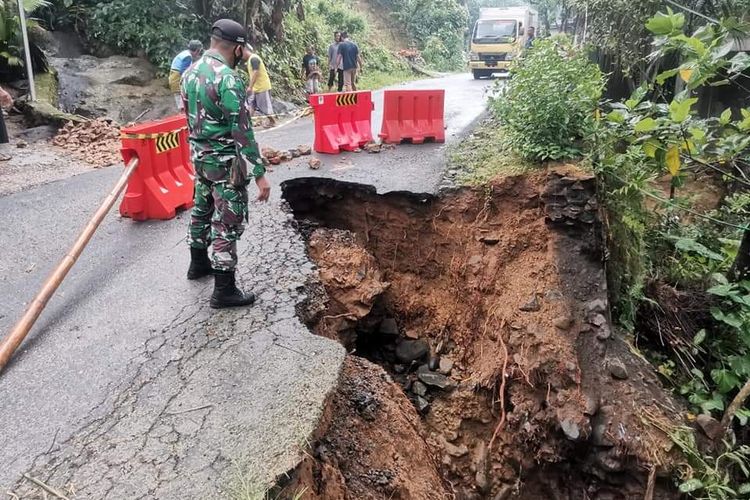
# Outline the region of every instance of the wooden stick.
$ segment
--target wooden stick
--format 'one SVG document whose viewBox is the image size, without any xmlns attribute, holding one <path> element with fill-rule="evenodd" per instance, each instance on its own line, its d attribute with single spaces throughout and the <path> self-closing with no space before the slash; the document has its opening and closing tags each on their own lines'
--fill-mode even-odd
<svg viewBox="0 0 750 500">
<path fill-rule="evenodd" d="M 66 500 L 70 500 L 66 496 L 57 490 L 39 480 L 34 478 L 27 474 L 25 474 L 22 476 L 47 492 L 61 499 Z"/>
<path fill-rule="evenodd" d="M 81 254 L 106 215 L 127 185 L 129 179 L 138 166 L 139 160 L 135 157 L 128 164 L 112 190 L 107 196 L 86 226 L 80 234 L 72 247 L 47 279 L 40 291 L 31 303 L 22 317 L 0 344 L 0 372 L 2 371 L 31 329 L 49 301 Z"/>
</svg>

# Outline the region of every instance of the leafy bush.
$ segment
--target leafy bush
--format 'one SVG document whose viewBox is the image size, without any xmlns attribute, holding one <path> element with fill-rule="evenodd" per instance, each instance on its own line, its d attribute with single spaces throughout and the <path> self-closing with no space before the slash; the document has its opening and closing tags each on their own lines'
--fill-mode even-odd
<svg viewBox="0 0 750 500">
<path fill-rule="evenodd" d="M 86 34 L 89 39 L 99 45 L 109 47 L 121 54 L 134 56 L 144 54 L 159 67 L 166 70 L 175 54 L 185 47 L 190 38 L 206 39 L 208 24 L 193 12 L 191 8 L 180 2 L 155 2 L 151 0 L 116 0 L 95 3 L 88 12 Z"/>
<path fill-rule="evenodd" d="M 561 37 L 538 41 L 511 69 L 512 78 L 503 89 L 499 97 L 492 100 L 491 107 L 494 114 L 505 127 L 510 146 L 524 157 L 536 160 L 556 160 L 579 156 L 582 152 L 582 139 L 592 131 L 594 110 L 603 91 L 603 79 L 598 67 L 588 61 L 585 54 L 574 49 L 568 38 Z"/>
<path fill-rule="evenodd" d="M 455 0 L 380 0 L 379 5 L 384 8 L 388 8 L 393 11 L 393 15 L 396 21 L 402 24 L 415 46 L 422 51 L 422 56 L 428 65 L 438 70 L 453 71 L 461 69 L 464 65 L 464 35 L 468 26 L 468 11 L 461 3 Z"/>
</svg>

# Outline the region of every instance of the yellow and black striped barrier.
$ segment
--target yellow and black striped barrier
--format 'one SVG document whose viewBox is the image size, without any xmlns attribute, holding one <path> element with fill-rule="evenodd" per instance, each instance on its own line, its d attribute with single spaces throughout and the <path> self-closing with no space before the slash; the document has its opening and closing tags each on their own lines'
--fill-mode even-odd
<svg viewBox="0 0 750 500">
<path fill-rule="evenodd" d="M 336 97 L 336 106 L 350 106 L 357 105 L 358 99 L 358 94 L 354 93 L 344 93 L 346 94 L 341 94 Z"/>
<path fill-rule="evenodd" d="M 121 133 L 121 138 L 126 139 L 138 139 L 140 140 L 155 139 L 156 143 L 156 149 L 157 153 L 162 153 L 170 150 L 179 148 L 180 144 L 179 137 L 180 132 L 187 130 L 187 126 L 182 128 L 170 131 L 149 134 L 139 133 Z"/>
</svg>

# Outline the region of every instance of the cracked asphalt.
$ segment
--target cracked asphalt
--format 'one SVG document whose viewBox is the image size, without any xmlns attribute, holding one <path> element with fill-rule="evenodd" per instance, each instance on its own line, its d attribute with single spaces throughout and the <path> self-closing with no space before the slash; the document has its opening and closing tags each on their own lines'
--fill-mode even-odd
<svg viewBox="0 0 750 500">
<path fill-rule="evenodd" d="M 256 306 L 246 309 L 214 311 L 207 307 L 212 281 L 188 282 L 184 277 L 189 255 L 184 243 L 187 213 L 173 220 L 138 223 L 110 214 L 6 370 L 0 374 L 0 492 L 12 491 L 21 498 L 44 498 L 41 488 L 22 477 L 24 473 L 78 499 L 119 498 L 147 499 L 198 498 L 251 498 L 279 475 L 294 467 L 306 440 L 316 426 L 327 395 L 335 388 L 345 353 L 337 343 L 312 335 L 297 317 L 296 308 L 305 298 L 305 282 L 316 279 L 316 270 L 279 197 L 279 183 L 290 178 L 315 175 L 374 185 L 381 192 L 403 190 L 435 192 L 444 171 L 445 145 L 402 146 L 379 154 L 353 153 L 322 157 L 324 167 L 312 172 L 303 157 L 275 168 L 269 175 L 275 190 L 270 204 L 251 206 L 250 223 L 240 245 L 239 280 L 260 296 Z M 0 265 L 0 332 L 7 332 L 121 173 L 115 166 L 33 186 L 0 197 L 0 211 L 9 230 L 0 234 L 3 255 Z M 457 140 L 483 112 L 486 82 L 476 82 L 465 74 L 407 84 L 407 88 L 445 88 L 448 143 Z M 257 135 L 261 145 L 284 149 L 313 142 L 312 120 L 305 119 Z"/>
</svg>

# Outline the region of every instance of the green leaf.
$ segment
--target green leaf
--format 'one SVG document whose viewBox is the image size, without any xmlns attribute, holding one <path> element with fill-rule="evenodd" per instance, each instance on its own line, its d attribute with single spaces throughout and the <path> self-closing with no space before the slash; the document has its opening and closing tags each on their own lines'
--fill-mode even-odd
<svg viewBox="0 0 750 500">
<path fill-rule="evenodd" d="M 701 345 L 705 340 L 707 334 L 705 329 L 701 329 L 695 336 L 693 340 L 693 345 L 697 346 Z"/>
<path fill-rule="evenodd" d="M 634 130 L 637 133 L 649 132 L 655 129 L 657 124 L 655 120 L 650 117 L 648 117 L 641 120 L 635 125 Z"/>
<path fill-rule="evenodd" d="M 734 373 L 724 369 L 717 369 L 711 371 L 712 378 L 717 385 L 717 388 L 721 394 L 726 394 L 741 386 L 742 384 L 738 377 Z"/>
<path fill-rule="evenodd" d="M 750 65 L 750 56 L 745 52 L 738 52 L 735 56 L 730 59 L 730 65 L 729 72 L 734 74 L 735 73 L 740 73 L 746 70 Z"/>
<path fill-rule="evenodd" d="M 629 99 L 625 101 L 625 106 L 631 111 L 635 109 L 642 101 L 646 95 L 648 91 L 648 86 L 645 84 L 643 84 L 634 91 Z"/>
<path fill-rule="evenodd" d="M 606 115 L 606 119 L 611 122 L 623 124 L 625 121 L 625 116 L 622 112 L 615 110 Z"/>
<path fill-rule="evenodd" d="M 672 13 L 671 9 L 668 9 L 668 13 L 666 14 L 660 12 L 646 22 L 646 28 L 656 35 L 661 35 L 663 36 L 671 34 L 682 29 L 684 25 L 685 21 L 684 15 L 680 13 L 676 14 Z"/>
<path fill-rule="evenodd" d="M 679 491 L 683 493 L 688 493 L 696 491 L 704 488 L 704 485 L 699 479 L 695 478 L 684 482 L 679 486 Z"/>
<path fill-rule="evenodd" d="M 669 108 L 670 112 L 670 116 L 673 121 L 680 123 L 684 122 L 689 116 L 692 105 L 696 103 L 699 100 L 696 98 L 690 98 L 679 101 L 675 100 L 670 103 Z"/>
<path fill-rule="evenodd" d="M 701 129 L 693 127 L 688 130 L 690 134 L 693 139 L 699 142 L 703 142 L 705 140 L 706 136 L 706 132 L 702 129 Z"/>
<path fill-rule="evenodd" d="M 732 293 L 736 291 L 734 285 L 730 284 L 725 284 L 723 285 L 718 285 L 711 288 L 707 290 L 707 293 L 721 297 L 729 297 Z"/>
<path fill-rule="evenodd" d="M 743 426 L 747 425 L 748 421 L 750 418 L 750 411 L 744 408 L 740 408 L 735 415 L 739 423 Z M 750 493 L 750 488 L 749 490 L 744 493 Z M 750 487 L 750 484 L 746 484 L 746 486 Z"/>
<path fill-rule="evenodd" d="M 689 238 L 681 238 L 676 240 L 675 246 L 678 250 L 696 253 L 710 260 L 723 261 L 724 259 L 722 255 L 712 251 L 697 241 Z"/>
<path fill-rule="evenodd" d="M 679 70 L 680 69 L 676 68 L 674 69 L 668 70 L 661 73 L 656 76 L 656 80 L 659 85 L 664 85 L 665 81 L 673 77 L 678 74 Z"/>
<path fill-rule="evenodd" d="M 721 125 L 725 125 L 729 124 L 732 118 L 732 112 L 731 108 L 727 108 L 727 109 L 723 111 L 721 115 L 719 120 Z"/>
</svg>

